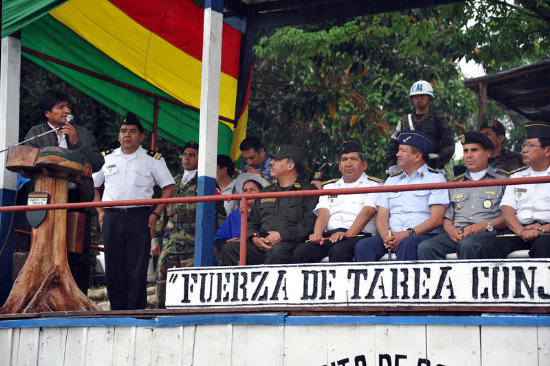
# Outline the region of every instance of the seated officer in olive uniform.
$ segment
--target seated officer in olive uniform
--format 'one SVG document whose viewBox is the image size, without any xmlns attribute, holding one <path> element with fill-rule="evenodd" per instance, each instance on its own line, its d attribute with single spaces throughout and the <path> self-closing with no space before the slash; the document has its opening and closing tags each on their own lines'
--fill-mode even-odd
<svg viewBox="0 0 550 366">
<path fill-rule="evenodd" d="M 516 234 L 511 237 L 496 237 L 482 244 L 480 258 L 505 258 L 510 252 L 529 248 L 529 256 L 535 258 L 550 258 L 550 236 L 544 235 L 550 231 L 550 183 L 539 183 L 537 184 L 530 184 L 510 185 L 506 187 L 501 203 L 502 214 L 508 229 L 503 233 Z M 522 149 L 523 162 L 528 165 L 513 172 L 510 178 L 531 177 L 548 177 L 550 173 L 550 122 L 533 122 L 526 125 L 526 141 Z"/>
<path fill-rule="evenodd" d="M 505 128 L 503 124 L 497 120 L 491 119 L 483 123 L 480 128 L 480 132 L 485 135 L 490 139 L 494 146 L 489 160 L 489 164 L 496 168 L 500 168 L 507 171 L 511 171 L 523 166 L 522 158 L 521 154 L 513 151 L 511 151 L 504 147 L 505 135 Z"/>
<path fill-rule="evenodd" d="M 291 262 L 293 252 L 298 243 L 306 241 L 312 232 L 316 218 L 313 211 L 318 201 L 318 196 L 297 196 L 293 197 L 267 198 L 256 199 L 248 218 L 247 235 L 247 264 L 279 264 Z M 284 192 L 317 189 L 312 185 L 299 178 L 303 171 L 305 155 L 304 151 L 299 147 L 288 145 L 281 145 L 278 151 L 271 155 L 270 176 L 278 181 L 262 189 L 262 192 Z M 224 265 L 235 265 L 239 264 L 240 243 L 226 243 L 222 249 L 222 260 Z"/>
<path fill-rule="evenodd" d="M 331 262 L 349 262 L 353 261 L 355 243 L 363 237 L 376 235 L 376 226 L 375 221 L 376 209 L 375 205 L 376 193 L 359 193 L 361 194 L 321 196 L 314 212 L 318 216 L 315 224 L 314 231 L 310 236 L 308 242 L 299 245 L 293 253 L 293 263 L 313 263 L 318 262 L 328 255 Z M 383 180 L 365 175 L 367 164 L 365 155 L 360 144 L 354 141 L 346 141 L 343 145 L 339 162 L 339 169 L 342 174 L 342 178 L 334 180 L 326 185 L 326 189 L 373 187 L 381 185 Z"/>
<path fill-rule="evenodd" d="M 488 240 L 496 235 L 495 229 L 501 229 L 505 227 L 504 220 L 501 215 L 500 201 L 504 192 L 504 186 L 491 186 L 489 187 L 457 188 L 449 190 L 450 205 L 446 209 L 443 227 L 445 232 L 420 243 L 418 249 L 418 260 L 427 260 L 445 259 L 446 254 L 456 252 L 459 259 L 477 259 L 482 242 Z M 454 182 L 474 180 L 501 179 L 509 177 L 507 171 L 497 170 L 487 163 L 494 145 L 488 137 L 478 132 L 467 132 L 460 137 L 463 145 L 464 159 L 467 171 L 451 180 Z"/>
</svg>

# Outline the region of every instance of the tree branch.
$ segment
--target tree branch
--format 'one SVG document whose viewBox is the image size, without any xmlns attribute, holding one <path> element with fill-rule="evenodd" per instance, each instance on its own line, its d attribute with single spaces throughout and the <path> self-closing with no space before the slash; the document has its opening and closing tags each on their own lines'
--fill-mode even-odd
<svg viewBox="0 0 550 366">
<path fill-rule="evenodd" d="M 532 17 L 548 22 L 549 20 L 545 17 L 533 11 L 508 3 L 504 1 L 498 0 L 494 0 L 494 2 L 503 6 L 511 8 L 519 12 L 528 16 Z M 520 3 L 522 3 L 521 0 Z"/>
</svg>

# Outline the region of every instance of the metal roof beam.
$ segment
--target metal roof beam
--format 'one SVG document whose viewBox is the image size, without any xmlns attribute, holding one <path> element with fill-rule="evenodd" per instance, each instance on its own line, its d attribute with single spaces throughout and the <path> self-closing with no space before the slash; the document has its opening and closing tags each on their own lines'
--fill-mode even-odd
<svg viewBox="0 0 550 366">
<path fill-rule="evenodd" d="M 379 13 L 390 12 L 415 8 L 441 5 L 449 3 L 458 2 L 457 0 L 413 0 L 409 1 L 405 4 L 400 0 L 373 1 L 355 0 L 328 0 L 318 1 L 311 0 L 302 2 L 294 2 L 291 4 L 287 1 L 264 3 L 251 6 L 255 14 L 253 20 L 255 29 L 265 29 L 306 24 L 311 23 L 316 23 L 328 20 L 334 20 L 351 19 L 360 16 Z"/>
</svg>

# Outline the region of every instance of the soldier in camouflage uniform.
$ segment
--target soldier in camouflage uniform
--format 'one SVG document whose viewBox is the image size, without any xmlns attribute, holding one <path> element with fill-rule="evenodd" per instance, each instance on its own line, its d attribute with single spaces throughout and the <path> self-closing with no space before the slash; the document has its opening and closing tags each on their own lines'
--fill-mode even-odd
<svg viewBox="0 0 550 366">
<path fill-rule="evenodd" d="M 494 167 L 510 172 L 524 166 L 521 154 L 507 149 L 503 146 L 505 139 L 505 128 L 503 124 L 497 120 L 488 120 L 483 123 L 480 128 L 480 132 L 488 137 L 495 147 L 488 162 Z"/>
<path fill-rule="evenodd" d="M 160 254 L 156 272 L 158 308 L 165 308 L 167 269 L 174 267 L 190 267 L 194 265 L 195 234 L 196 212 L 197 202 L 183 203 L 171 204 L 166 207 L 157 223 L 152 241 L 152 253 L 156 255 Z M 175 178 L 176 184 L 176 192 L 174 197 L 192 197 L 197 195 L 197 189 L 198 143 L 190 142 L 184 146 L 184 152 L 182 158 L 182 164 L 185 173 L 179 175 Z M 222 201 L 216 201 L 216 229 L 225 218 L 225 210 Z"/>
<path fill-rule="evenodd" d="M 423 132 L 429 135 L 435 143 L 434 151 L 429 156 L 429 160 L 425 163 L 433 169 L 442 170 L 452 157 L 455 149 L 455 143 L 451 129 L 449 124 L 444 117 L 438 113 L 431 107 L 431 103 L 434 98 L 434 94 L 432 86 L 427 81 L 419 80 L 413 84 L 410 90 L 409 96 L 415 108 L 414 112 L 404 116 L 402 120 L 398 123 L 388 145 L 386 153 L 386 163 L 391 175 L 394 169 L 399 170 L 395 165 L 397 160 L 396 155 L 399 148 L 399 134 L 404 131 L 406 132 L 414 130 Z"/>
</svg>

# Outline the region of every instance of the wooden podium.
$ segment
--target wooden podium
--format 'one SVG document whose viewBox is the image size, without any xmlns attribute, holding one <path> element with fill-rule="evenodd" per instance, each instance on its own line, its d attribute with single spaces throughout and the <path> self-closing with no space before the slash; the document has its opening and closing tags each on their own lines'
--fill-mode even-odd
<svg viewBox="0 0 550 366">
<path fill-rule="evenodd" d="M 82 293 L 73 278 L 68 264 L 66 239 L 67 235 L 67 209 L 48 210 L 43 221 L 37 227 L 32 229 L 30 253 L 13 286 L 8 298 L 0 311 L 0 313 L 32 313 L 54 311 L 76 311 L 101 310 L 95 303 Z M 77 182 L 83 179 L 91 179 L 91 168 L 89 164 L 85 164 L 83 156 L 58 147 L 47 147 L 42 149 L 26 146 L 14 146 L 9 148 L 6 165 L 7 169 L 33 179 L 35 191 L 48 193 L 48 203 L 55 204 L 68 203 L 68 181 Z"/>
</svg>

